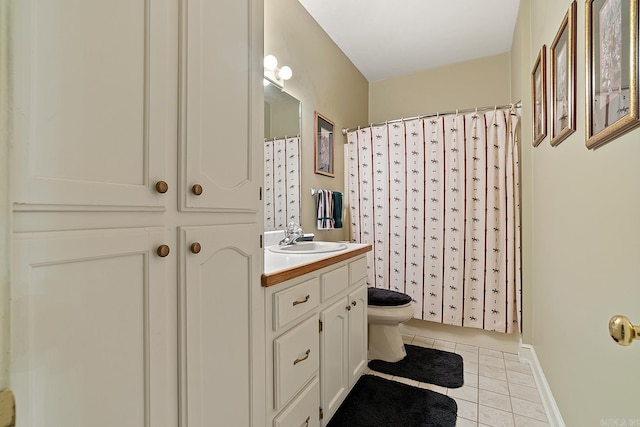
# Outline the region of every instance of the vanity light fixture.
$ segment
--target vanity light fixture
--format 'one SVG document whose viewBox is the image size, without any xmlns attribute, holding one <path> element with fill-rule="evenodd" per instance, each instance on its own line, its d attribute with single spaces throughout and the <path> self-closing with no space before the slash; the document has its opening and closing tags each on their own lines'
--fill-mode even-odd
<svg viewBox="0 0 640 427">
<path fill-rule="evenodd" d="M 278 62 L 277 58 L 273 55 L 267 55 L 264 59 L 264 79 L 263 83 L 265 86 L 269 83 L 273 84 L 282 90 L 284 87 L 284 82 L 292 77 L 292 69 L 287 66 L 283 66 L 280 68 L 278 68 Z"/>
</svg>

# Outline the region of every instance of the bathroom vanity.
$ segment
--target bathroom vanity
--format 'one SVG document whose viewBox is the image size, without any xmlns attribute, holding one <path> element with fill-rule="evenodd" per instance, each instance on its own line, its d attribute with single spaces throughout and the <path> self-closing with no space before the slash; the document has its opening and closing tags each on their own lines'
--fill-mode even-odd
<svg viewBox="0 0 640 427">
<path fill-rule="evenodd" d="M 267 425 L 275 427 L 313 427 L 326 425 L 365 369 L 367 362 L 367 254 L 371 249 L 371 245 L 347 243 L 345 249 L 339 251 L 309 254 L 285 254 L 272 252 L 268 247 L 265 251 L 265 272 L 262 276 L 262 285 L 265 289 L 266 396 L 266 411 Z"/>
</svg>

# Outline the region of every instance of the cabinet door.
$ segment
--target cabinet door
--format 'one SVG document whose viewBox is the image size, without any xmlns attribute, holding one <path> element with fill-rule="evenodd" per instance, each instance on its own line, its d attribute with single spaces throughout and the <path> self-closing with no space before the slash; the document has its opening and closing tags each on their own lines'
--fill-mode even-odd
<svg viewBox="0 0 640 427">
<path fill-rule="evenodd" d="M 245 211 L 256 212 L 260 209 L 259 188 L 263 183 L 262 166 L 263 127 L 261 129 L 263 104 L 262 69 L 262 9 L 260 0 L 190 0 L 182 2 L 180 115 L 181 177 L 181 209 L 191 211 Z"/>
<path fill-rule="evenodd" d="M 11 25 L 13 96 L 12 126 L 15 148 L 14 202 L 17 210 L 164 210 L 169 194 L 159 194 L 155 188 L 157 182 L 164 179 L 175 192 L 176 183 L 169 180 L 165 166 L 165 150 L 175 147 L 177 95 L 177 7 L 172 0 L 129 1 L 22 0 L 12 3 Z"/>
<path fill-rule="evenodd" d="M 180 310 L 181 356 L 181 427 L 238 426 L 250 426 L 253 418 L 251 405 L 253 380 L 258 386 L 261 376 L 260 364 L 264 367 L 264 362 L 253 343 L 258 338 L 259 330 L 264 327 L 262 311 L 263 303 L 251 290 L 261 291 L 259 282 L 262 252 L 259 246 L 259 233 L 257 224 L 240 224 L 236 225 L 190 227 L 181 229 L 181 247 L 185 248 L 181 274 L 182 278 Z M 255 400 L 255 405 L 264 412 L 264 395 L 261 403 Z M 192 246 L 197 241 L 199 250 Z"/>
<path fill-rule="evenodd" d="M 177 292 L 174 278 L 176 274 L 175 235 L 166 231 L 138 229 L 38 233 L 14 236 L 14 279 L 12 283 L 11 313 L 12 345 L 11 385 L 16 397 L 17 420 L 21 427 L 51 427 L 83 426 L 102 427 L 123 426 L 174 427 L 177 423 L 177 383 L 175 372 L 177 361 Z M 168 244 L 172 251 L 164 258 L 157 256 L 156 249 L 160 244 Z"/>
<path fill-rule="evenodd" d="M 349 305 L 348 298 L 344 297 L 337 302 L 321 312 L 320 317 L 323 324 L 323 330 L 321 334 L 321 406 L 324 412 L 325 425 L 333 415 L 348 393 L 349 382 L 348 377 L 348 338 L 349 328 L 348 323 Z"/>
<path fill-rule="evenodd" d="M 367 291 L 366 284 L 365 283 L 355 291 L 351 293 L 348 297 L 351 307 L 349 314 L 349 388 L 351 388 L 360 377 L 367 364 Z"/>
</svg>

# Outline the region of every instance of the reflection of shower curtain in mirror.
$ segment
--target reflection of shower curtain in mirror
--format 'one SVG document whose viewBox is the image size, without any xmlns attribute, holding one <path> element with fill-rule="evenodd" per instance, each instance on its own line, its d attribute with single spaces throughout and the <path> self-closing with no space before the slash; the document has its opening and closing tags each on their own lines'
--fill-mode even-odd
<svg viewBox="0 0 640 427">
<path fill-rule="evenodd" d="M 416 318 L 454 325 L 511 333 L 519 331 L 521 282 L 520 275 L 520 232 L 518 155 L 514 132 L 519 118 L 507 110 L 493 110 L 484 113 L 454 114 L 370 127 L 348 133 L 348 183 L 352 241 L 372 244 L 374 250 L 369 253 L 369 285 L 404 292 L 412 296 Z"/>
<path fill-rule="evenodd" d="M 265 231 L 285 229 L 289 222 L 300 223 L 300 192 L 299 137 L 284 138 L 265 141 L 264 154 L 264 227 Z"/>
</svg>

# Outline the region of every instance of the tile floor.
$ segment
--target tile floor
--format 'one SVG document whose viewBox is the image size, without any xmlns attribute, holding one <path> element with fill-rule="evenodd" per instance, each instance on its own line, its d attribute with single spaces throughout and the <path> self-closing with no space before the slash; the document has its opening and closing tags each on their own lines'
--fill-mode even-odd
<svg viewBox="0 0 640 427">
<path fill-rule="evenodd" d="M 464 384 L 462 388 L 451 389 L 380 373 L 370 370 L 367 373 L 436 391 L 451 397 L 457 402 L 458 410 L 457 427 L 538 427 L 549 426 L 539 393 L 529 363 L 520 361 L 518 355 L 446 341 L 442 341 L 420 336 L 403 335 L 404 342 L 413 345 L 434 348 L 459 354 L 463 357 L 464 375 Z"/>
</svg>

